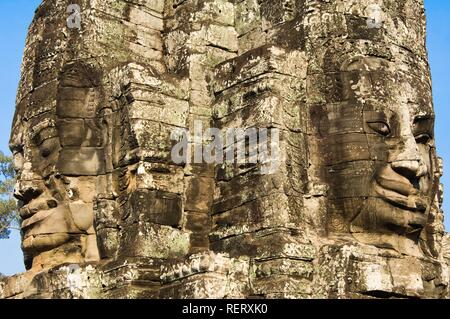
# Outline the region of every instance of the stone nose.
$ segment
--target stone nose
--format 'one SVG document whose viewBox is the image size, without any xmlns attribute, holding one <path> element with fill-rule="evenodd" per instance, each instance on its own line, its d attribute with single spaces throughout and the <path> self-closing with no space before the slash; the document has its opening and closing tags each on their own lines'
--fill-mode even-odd
<svg viewBox="0 0 450 319">
<path fill-rule="evenodd" d="M 392 163 L 392 167 L 395 168 L 393 169 L 402 175 L 417 175 L 420 166 L 419 161 L 415 160 L 400 160 Z"/>
<path fill-rule="evenodd" d="M 404 177 L 408 178 L 412 184 L 416 187 L 418 184 L 421 177 L 426 175 L 428 170 L 418 146 L 417 142 L 412 132 L 409 128 L 405 130 L 403 136 L 399 142 L 397 146 L 397 151 L 391 154 L 391 165 L 394 171 Z"/>
<path fill-rule="evenodd" d="M 420 189 L 420 178 L 426 174 L 426 170 L 419 160 L 399 160 L 391 163 L 392 169 L 398 174 L 408 179 L 415 189 Z"/>
</svg>

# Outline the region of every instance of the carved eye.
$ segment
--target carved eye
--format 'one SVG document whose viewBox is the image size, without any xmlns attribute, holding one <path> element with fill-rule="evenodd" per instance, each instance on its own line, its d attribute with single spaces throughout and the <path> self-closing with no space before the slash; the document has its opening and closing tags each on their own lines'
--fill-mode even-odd
<svg viewBox="0 0 450 319">
<path fill-rule="evenodd" d="M 368 123 L 367 123 L 370 128 L 377 133 L 384 136 L 388 136 L 391 132 L 389 126 L 384 122 L 370 122 Z"/>
<path fill-rule="evenodd" d="M 48 140 L 45 140 L 39 148 L 39 152 L 42 157 L 46 158 L 52 154 L 56 148 L 56 143 L 53 138 Z"/>
<path fill-rule="evenodd" d="M 42 151 L 40 152 L 42 157 L 44 157 L 44 158 L 49 156 L 51 154 L 51 150 L 48 148 L 44 148 L 40 150 Z"/>
<path fill-rule="evenodd" d="M 431 140 L 432 139 L 430 135 L 425 133 L 426 134 L 421 134 L 415 137 L 417 143 L 420 144 L 428 144 Z"/>
</svg>

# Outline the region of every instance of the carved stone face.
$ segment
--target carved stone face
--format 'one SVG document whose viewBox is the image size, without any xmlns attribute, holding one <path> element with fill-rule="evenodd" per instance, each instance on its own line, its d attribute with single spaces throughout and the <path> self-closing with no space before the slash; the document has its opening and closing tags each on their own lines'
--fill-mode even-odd
<svg viewBox="0 0 450 319">
<path fill-rule="evenodd" d="M 419 237 L 428 221 L 428 216 L 435 190 L 436 181 L 434 174 L 436 159 L 433 136 L 434 128 L 434 117 L 429 86 L 414 75 L 401 70 L 402 66 L 381 58 L 366 57 L 352 60 L 343 66 L 338 79 L 340 95 L 334 103 L 327 104 L 320 126 L 321 134 L 324 138 L 323 150 L 325 157 L 324 173 L 330 187 L 328 229 L 332 232 L 349 232 L 360 241 L 382 247 L 388 247 L 410 254 L 417 254 Z"/>
<path fill-rule="evenodd" d="M 98 175 L 104 174 L 101 162 L 103 138 L 96 117 L 98 93 L 93 83 L 85 78 L 83 68 L 71 65 L 63 73 L 57 91 L 56 108 L 48 112 L 30 117 L 28 121 L 21 125 L 21 130 L 13 130 L 11 146 L 14 154 L 14 164 L 19 176 L 15 191 L 20 203 L 20 215 L 23 220 L 22 224 L 23 248 L 27 268 L 45 267 L 64 262 L 84 262 L 98 259 L 98 253 L 93 225 L 93 201 L 97 191 Z M 33 108 L 32 103 L 26 107 Z"/>
</svg>

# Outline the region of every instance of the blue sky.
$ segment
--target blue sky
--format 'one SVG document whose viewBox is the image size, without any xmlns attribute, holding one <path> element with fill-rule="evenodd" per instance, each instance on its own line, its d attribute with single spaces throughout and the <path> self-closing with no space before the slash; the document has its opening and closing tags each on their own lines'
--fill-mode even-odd
<svg viewBox="0 0 450 319">
<path fill-rule="evenodd" d="M 0 97 L 1 114 L 0 119 L 0 150 L 6 153 L 8 152 L 8 142 L 15 101 L 15 95 L 19 79 L 20 67 L 27 30 L 40 0 L 0 0 L 0 88 L 1 92 Z M 436 0 L 425 0 L 428 22 L 428 47 L 433 79 L 433 84 L 435 107 L 437 117 L 436 122 L 436 137 L 439 154 L 443 157 L 446 164 L 445 168 L 450 166 L 450 146 L 448 142 L 450 119 L 450 29 L 448 25 L 450 18 L 450 1 Z M 14 231 L 10 240 L 0 240 L 0 272 L 9 275 L 23 271 L 22 256 L 20 248 L 20 237 L 17 231 Z M 450 231 L 450 200 L 444 203 L 444 208 L 446 212 L 446 228 Z M 450 168 L 449 173 L 445 174 L 442 180 L 449 190 L 450 180 Z"/>
<path fill-rule="evenodd" d="M 35 11 L 41 0 L 0 0 L 0 85 L 0 150 L 9 154 L 8 143 L 15 102 L 15 97 L 19 79 L 21 62 L 27 30 Z M 0 272 L 9 275 L 20 272 L 24 270 L 22 253 L 20 247 L 20 234 L 14 230 L 10 240 L 0 240 Z"/>
</svg>

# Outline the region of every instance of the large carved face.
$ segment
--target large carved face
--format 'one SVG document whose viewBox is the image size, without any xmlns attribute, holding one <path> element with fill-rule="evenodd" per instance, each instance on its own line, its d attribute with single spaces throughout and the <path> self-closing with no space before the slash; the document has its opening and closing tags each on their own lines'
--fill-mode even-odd
<svg viewBox="0 0 450 319">
<path fill-rule="evenodd" d="M 380 58 L 370 57 L 360 57 L 345 62 L 338 77 L 338 97 L 335 101 L 326 105 L 320 127 L 325 157 L 324 175 L 330 187 L 328 226 L 329 231 L 350 233 L 360 241 L 382 247 L 389 247 L 408 254 L 417 254 L 419 238 L 427 223 L 432 201 L 438 180 L 434 175 L 436 159 L 433 136 L 434 116 L 431 98 L 431 90 L 425 76 L 421 79 L 416 76 L 417 72 L 405 72 L 409 67 Z"/>
<path fill-rule="evenodd" d="M 22 224 L 23 248 L 27 268 L 44 267 L 65 262 L 81 262 L 99 259 L 93 223 L 93 200 L 97 190 L 97 176 L 102 174 L 103 166 L 101 166 L 103 137 L 96 118 L 97 105 L 99 98 L 97 89 L 94 83 L 86 77 L 86 70 L 79 66 L 69 66 L 63 73 L 58 86 L 55 108 L 41 114 L 37 112 L 27 112 L 34 115 L 21 125 L 22 129 L 13 131 L 11 145 L 14 156 L 14 162 L 18 175 L 18 179 L 15 192 L 20 204 L 20 215 L 23 220 Z M 31 103 L 26 108 L 42 107 Z"/>
</svg>

